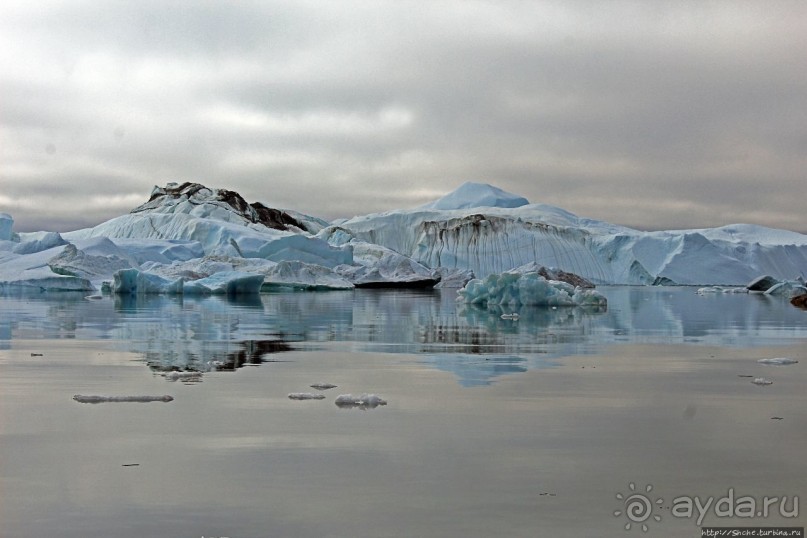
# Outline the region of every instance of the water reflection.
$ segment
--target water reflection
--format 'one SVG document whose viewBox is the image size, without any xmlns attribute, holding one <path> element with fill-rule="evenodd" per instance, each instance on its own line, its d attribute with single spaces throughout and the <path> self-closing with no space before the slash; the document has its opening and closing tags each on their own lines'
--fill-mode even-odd
<svg viewBox="0 0 807 538">
<path fill-rule="evenodd" d="M 453 291 L 362 290 L 322 293 L 275 293 L 247 298 L 218 297 L 196 298 L 168 297 L 118 297 L 87 301 L 82 293 L 19 294 L 0 297 L 0 348 L 8 348 L 14 339 L 104 339 L 123 350 L 142 354 L 147 366 L 157 371 L 195 371 L 232 370 L 273 360 L 267 357 L 295 349 L 314 349 L 330 342 L 351 342 L 358 351 L 404 352 L 422 354 L 424 362 L 455 373 L 463 385 L 483 384 L 500 375 L 553 366 L 557 357 L 595 352 L 604 345 L 622 343 L 689 343 L 751 347 L 807 338 L 807 316 L 784 299 L 744 294 L 698 296 L 693 288 L 600 287 L 600 291 L 609 299 L 608 309 L 558 308 L 517 308 L 518 319 L 501 319 L 511 311 L 457 304 Z"/>
</svg>

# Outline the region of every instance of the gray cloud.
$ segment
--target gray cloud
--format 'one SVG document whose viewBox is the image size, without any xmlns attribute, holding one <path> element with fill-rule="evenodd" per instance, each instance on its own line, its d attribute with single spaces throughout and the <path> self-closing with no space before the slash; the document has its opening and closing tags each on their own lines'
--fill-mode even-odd
<svg viewBox="0 0 807 538">
<path fill-rule="evenodd" d="M 18 230 L 79 228 L 115 216 L 145 200 L 154 184 L 190 180 L 239 191 L 253 199 L 330 218 L 419 205 L 469 180 L 489 182 L 538 202 L 559 205 L 578 214 L 647 229 L 694 227 L 750 222 L 807 232 L 801 216 L 807 155 L 807 78 L 803 68 L 807 46 L 807 10 L 802 3 L 687 2 L 662 5 L 637 2 L 238 2 L 51 3 L 47 8 L 11 1 L 0 6 L 0 209 L 15 216 Z"/>
</svg>

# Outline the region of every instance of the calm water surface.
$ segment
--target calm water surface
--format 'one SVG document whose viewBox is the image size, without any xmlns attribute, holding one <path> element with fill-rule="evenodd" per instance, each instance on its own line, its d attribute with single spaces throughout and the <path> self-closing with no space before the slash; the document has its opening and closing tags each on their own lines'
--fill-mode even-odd
<svg viewBox="0 0 807 538">
<path fill-rule="evenodd" d="M 780 299 L 745 295 L 697 296 L 693 288 L 604 287 L 608 310 L 523 308 L 518 321 L 500 319 L 501 312 L 458 306 L 453 292 L 372 291 L 271 294 L 250 300 L 153 298 L 88 300 L 67 293 L 0 297 L 0 537 L 308 537 L 701 536 L 696 520 L 672 514 L 673 499 L 685 496 L 720 499 L 732 488 L 736 497 L 788 497 L 786 511 L 792 512 L 794 496 L 807 496 L 807 313 Z M 805 526 L 807 505 L 795 516 L 718 517 L 709 511 L 701 524 L 719 526 Z M 172 402 L 80 404 L 74 395 L 172 395 Z M 342 409 L 333 404 L 338 394 L 379 393 L 389 404 L 375 409 Z M 656 503 L 647 518 L 628 519 L 623 498 L 638 492 Z M 308 385 L 321 381 L 337 384 L 321 401 L 292 401 L 290 392 L 317 392 Z M 165 372 L 201 371 L 199 380 L 168 381 Z M 801 362 L 787 366 L 759 365 L 758 358 L 788 357 Z M 766 387 L 750 383 L 755 376 L 774 381 Z"/>
</svg>

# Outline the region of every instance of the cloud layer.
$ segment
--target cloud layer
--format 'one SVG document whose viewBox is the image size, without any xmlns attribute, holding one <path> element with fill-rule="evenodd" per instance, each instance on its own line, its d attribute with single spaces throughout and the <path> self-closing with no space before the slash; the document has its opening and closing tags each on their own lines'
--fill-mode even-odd
<svg viewBox="0 0 807 538">
<path fill-rule="evenodd" d="M 802 210 L 807 166 L 807 8 L 803 2 L 511 2 L 301 1 L 262 2 L 3 2 L 0 16 L 0 210 L 14 215 L 18 230 L 78 228 L 121 214 L 147 199 L 152 185 L 189 180 L 239 191 L 248 198 L 329 218 L 420 205 L 470 180 L 489 182 L 538 202 L 558 205 L 581 215 L 646 229 L 697 227 L 750 222 L 807 232 Z"/>
</svg>

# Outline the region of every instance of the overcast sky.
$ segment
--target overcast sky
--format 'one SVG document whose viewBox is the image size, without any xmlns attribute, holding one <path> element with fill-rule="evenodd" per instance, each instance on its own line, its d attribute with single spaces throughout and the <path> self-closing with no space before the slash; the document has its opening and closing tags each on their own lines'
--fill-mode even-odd
<svg viewBox="0 0 807 538">
<path fill-rule="evenodd" d="M 5 0 L 0 3 L 0 210 L 14 215 L 16 231 L 75 229 L 107 220 L 146 201 L 154 184 L 189 181 L 240 191 L 248 200 L 332 218 L 421 205 L 469 181 L 488 182 L 537 202 L 554 204 L 581 215 L 645 229 L 707 227 L 744 221 L 806 232 L 807 158 L 807 2 L 794 2 L 438 1 L 103 1 L 48 2 Z"/>
</svg>

